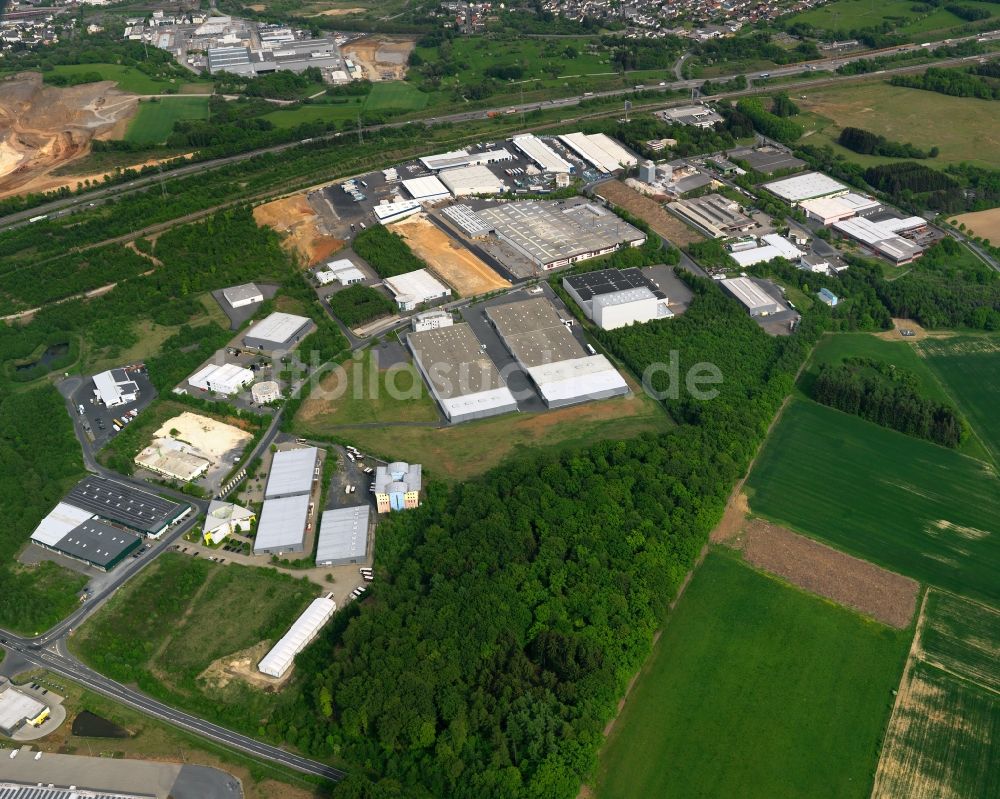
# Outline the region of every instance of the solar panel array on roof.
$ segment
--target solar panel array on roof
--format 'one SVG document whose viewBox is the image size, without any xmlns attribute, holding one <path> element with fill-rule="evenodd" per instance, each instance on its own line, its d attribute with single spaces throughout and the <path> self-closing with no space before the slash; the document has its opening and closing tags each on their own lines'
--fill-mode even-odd
<svg viewBox="0 0 1000 799">
<path fill-rule="evenodd" d="M 4 781 L 0 781 L 0 799 L 154 799 L 154 795 L 148 794 L 125 793 L 102 791 L 92 791 L 80 788 L 72 788 L 40 787 L 36 785 L 27 785 Z"/>
<path fill-rule="evenodd" d="M 658 299 L 665 299 L 666 295 L 655 286 L 642 272 L 639 268 L 622 269 L 608 269 L 568 276 L 563 280 L 573 290 L 580 299 L 585 302 L 598 295 L 613 293 L 624 290 L 644 287 L 650 289 Z"/>
<path fill-rule="evenodd" d="M 183 507 L 175 502 L 116 481 L 97 476 L 87 476 L 65 496 L 65 502 L 94 514 L 109 521 L 118 523 L 145 534 L 156 534 L 179 516 Z"/>
</svg>

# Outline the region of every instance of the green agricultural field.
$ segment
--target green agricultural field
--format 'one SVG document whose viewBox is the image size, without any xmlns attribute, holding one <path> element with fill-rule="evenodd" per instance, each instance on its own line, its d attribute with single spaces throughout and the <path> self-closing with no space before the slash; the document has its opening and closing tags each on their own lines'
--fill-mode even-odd
<svg viewBox="0 0 1000 799">
<path fill-rule="evenodd" d="M 921 658 L 953 675 L 969 681 L 1000 695 L 1000 610 L 938 591 L 932 590 L 927 596 L 925 612 L 926 618 L 920 633 Z"/>
<path fill-rule="evenodd" d="M 940 147 L 939 157 L 920 162 L 936 168 L 963 161 L 990 168 L 1000 168 L 1000 103 L 967 98 L 954 97 L 926 91 L 892 86 L 880 80 L 875 82 L 802 90 L 803 100 L 796 94 L 795 101 L 805 113 L 795 119 L 805 125 L 806 131 L 800 143 L 820 146 L 829 145 L 839 154 L 866 167 L 890 162 L 896 159 L 861 155 L 840 146 L 836 142 L 842 128 L 850 126 L 866 129 L 895 141 L 908 142 L 926 150 L 933 146 Z"/>
<path fill-rule="evenodd" d="M 1000 562 L 1000 479 L 980 461 L 803 399 L 793 399 L 769 438 L 746 484 L 752 511 L 890 569 L 962 595 L 995 603 L 1000 599 L 1000 584 L 996 579 L 995 563 Z"/>
<path fill-rule="evenodd" d="M 979 438 L 991 454 L 995 463 L 1000 465 L 1000 415 L 997 411 L 997 399 L 1000 395 L 1000 336 L 960 336 L 946 339 L 928 339 L 919 343 L 918 350 L 930 367 L 948 387 L 955 400 L 970 422 Z"/>
<path fill-rule="evenodd" d="M 426 107 L 428 100 L 428 95 L 407 82 L 399 81 L 375 83 L 364 104 L 364 111 L 369 112 L 408 112 L 419 111 Z"/>
<path fill-rule="evenodd" d="M 194 119 L 208 119 L 209 113 L 208 98 L 204 96 L 186 95 L 178 95 L 153 101 L 145 101 L 141 103 L 137 114 L 129 125 L 125 138 L 128 141 L 140 144 L 156 144 L 165 142 L 172 131 L 176 121 Z"/>
<path fill-rule="evenodd" d="M 951 396 L 921 353 L 909 342 L 901 339 L 889 340 L 867 333 L 840 333 L 822 338 L 814 350 L 809 366 L 800 379 L 799 386 L 808 395 L 812 381 L 818 373 L 819 366 L 829 363 L 841 363 L 845 358 L 857 357 L 877 359 L 913 374 L 917 378 L 919 392 L 927 398 L 956 406 L 972 422 L 967 409 L 959 405 L 955 397 Z M 984 460 L 989 460 L 991 456 L 976 435 L 969 435 L 957 451 Z M 1000 374 L 996 387 L 1000 390 Z"/>
<path fill-rule="evenodd" d="M 895 32 L 912 38 L 935 33 L 943 34 L 966 25 L 965 21 L 950 12 L 943 6 L 935 7 L 906 0 L 887 0 L 877 3 L 866 0 L 835 0 L 786 19 L 789 24 L 806 23 L 818 29 L 847 32 L 852 30 L 877 26 L 890 21 Z M 989 3 L 971 0 L 960 4 L 989 10 L 996 16 L 998 10 Z"/>
<path fill-rule="evenodd" d="M 88 64 L 58 65 L 53 67 L 52 73 L 70 76 L 91 73 L 99 73 L 104 80 L 115 81 L 119 89 L 126 92 L 147 95 L 163 93 L 165 89 L 171 86 L 187 86 L 152 77 L 134 67 L 112 64 Z"/>
<path fill-rule="evenodd" d="M 277 128 L 291 128 L 301 124 L 320 121 L 325 122 L 342 122 L 346 120 L 356 121 L 358 117 L 363 111 L 364 97 L 349 97 L 345 103 L 324 103 L 304 105 L 298 108 L 278 110 L 267 114 L 261 118 L 271 121 Z"/>
<path fill-rule="evenodd" d="M 710 552 L 668 620 L 657 646 L 634 687 L 601 756 L 595 793 L 598 799 L 631 799 L 638 797 L 689 799 L 807 797 L 867 799 L 881 741 L 905 659 L 911 631 L 895 631 L 750 568 L 731 552 Z"/>
<path fill-rule="evenodd" d="M 220 689 L 200 682 L 197 677 L 217 659 L 261 643 L 276 641 L 318 593 L 318 586 L 269 569 L 230 565 L 221 566 L 182 554 L 166 553 L 121 591 L 74 635 L 72 648 L 88 663 L 106 675 L 125 682 L 133 682 L 176 704 L 201 710 L 206 703 L 214 705 L 213 718 L 226 714 L 244 716 L 233 709 L 245 704 L 258 718 L 265 714 L 271 702 L 265 694 L 235 681 Z"/>
</svg>

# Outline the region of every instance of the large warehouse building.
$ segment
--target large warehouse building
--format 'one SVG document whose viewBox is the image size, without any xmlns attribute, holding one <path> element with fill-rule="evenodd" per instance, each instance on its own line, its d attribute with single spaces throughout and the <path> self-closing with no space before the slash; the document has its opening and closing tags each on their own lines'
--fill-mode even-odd
<svg viewBox="0 0 1000 799">
<path fill-rule="evenodd" d="M 758 246 L 731 252 L 730 255 L 742 268 L 759 263 L 765 263 L 779 257 L 795 262 L 805 254 L 787 239 L 778 234 L 767 234 L 761 237 L 762 243 Z"/>
<path fill-rule="evenodd" d="M 100 518 L 127 528 L 142 535 L 157 538 L 172 524 L 182 519 L 190 512 L 191 508 L 123 483 L 103 477 L 91 475 L 81 480 L 64 498 L 65 503 L 89 512 Z"/>
<path fill-rule="evenodd" d="M 420 269 L 415 271 L 384 278 L 384 284 L 393 294 L 399 308 L 404 311 L 413 310 L 424 304 L 428 304 L 451 297 L 451 289 L 439 281 L 426 269 Z"/>
<path fill-rule="evenodd" d="M 107 571 L 112 569 L 140 546 L 141 540 L 137 535 L 102 521 L 92 513 L 61 501 L 39 524 L 31 536 L 32 542 L 41 547 Z"/>
<path fill-rule="evenodd" d="M 755 224 L 754 220 L 742 212 L 738 203 L 719 194 L 710 194 L 698 198 L 684 199 L 668 204 L 667 208 L 685 221 L 714 238 L 730 237 L 753 228 Z"/>
<path fill-rule="evenodd" d="M 254 554 L 272 554 L 295 553 L 304 551 L 306 526 L 308 521 L 310 501 L 309 493 L 295 496 L 291 496 L 265 500 L 262 507 L 253 549 Z"/>
<path fill-rule="evenodd" d="M 507 203 L 477 211 L 476 215 L 493 231 L 497 238 L 536 266 L 548 270 L 613 252 L 621 246 L 640 247 L 646 240 L 645 234 L 606 209 L 589 202 L 560 203 L 553 202 L 524 201 Z"/>
<path fill-rule="evenodd" d="M 464 149 L 421 158 L 420 160 L 424 167 L 432 171 L 444 170 L 475 165 L 483 165 L 507 161 L 513 158 L 512 154 L 504 148 L 489 150 L 476 153 L 470 153 Z"/>
<path fill-rule="evenodd" d="M 255 284 L 251 283 L 244 284 L 227 288 L 223 290 L 223 296 L 229 304 L 234 309 L 260 303 L 264 300 L 263 294 Z"/>
<path fill-rule="evenodd" d="M 402 180 L 401 184 L 411 196 L 414 201 L 427 202 L 450 197 L 450 193 L 448 189 L 435 174 Z"/>
<path fill-rule="evenodd" d="M 750 278 L 740 277 L 721 281 L 722 286 L 736 299 L 744 305 L 751 317 L 766 316 L 787 310 L 785 306 L 773 297 L 759 285 Z"/>
<path fill-rule="evenodd" d="M 570 149 L 602 173 L 613 173 L 628 167 L 632 167 L 638 165 L 638 159 L 614 140 L 602 133 L 594 134 L 586 134 L 578 132 L 559 136 L 560 140 Z"/>
<path fill-rule="evenodd" d="M 468 323 L 463 322 L 410 333 L 406 338 L 407 345 L 414 355 L 414 359 L 432 393 L 450 422 L 455 423 L 507 413 L 517 409 L 516 401 L 494 363 L 485 352 Z"/>
<path fill-rule="evenodd" d="M 464 167 L 450 169 L 442 171 L 439 176 L 441 181 L 456 198 L 464 196 L 501 194 L 507 190 L 505 184 L 491 171 L 483 165 L 472 165 Z"/>
<path fill-rule="evenodd" d="M 848 193 L 849 187 L 819 172 L 810 172 L 770 182 L 762 186 L 768 191 L 793 205 L 799 204 L 803 201 L 823 197 L 830 197 Z"/>
<path fill-rule="evenodd" d="M 190 450 L 187 444 L 171 437 L 164 437 L 155 439 L 135 456 L 134 462 L 141 467 L 168 478 L 190 482 L 207 472 L 211 462 Z"/>
<path fill-rule="evenodd" d="M 609 269 L 569 276 L 563 279 L 563 287 L 589 318 L 602 329 L 611 330 L 635 323 L 673 316 L 668 307 L 668 298 L 637 267 L 623 270 Z"/>
<path fill-rule="evenodd" d="M 265 499 L 278 498 L 310 493 L 314 482 L 319 476 L 319 450 L 315 447 L 303 447 L 274 453 L 265 491 Z"/>
<path fill-rule="evenodd" d="M 629 390 L 624 379 L 603 355 L 588 356 L 580 344 L 563 323 L 555 307 L 546 297 L 537 298 L 488 307 L 485 313 L 507 348 L 535 385 L 547 407 L 554 408 L 577 403 L 627 394 Z"/>
<path fill-rule="evenodd" d="M 568 174 L 573 172 L 572 165 L 555 152 L 552 148 L 541 139 L 530 133 L 513 137 L 512 142 L 513 146 L 536 164 L 543 172 Z"/>
<path fill-rule="evenodd" d="M 320 527 L 316 555 L 316 566 L 330 566 L 363 563 L 367 559 L 370 516 L 370 505 L 364 505 L 334 509 L 324 511 Z"/>
<path fill-rule="evenodd" d="M 806 200 L 800 203 L 801 207 L 807 214 L 809 218 L 818 221 L 825 226 L 857 216 L 870 214 L 881 210 L 883 206 L 879 200 L 864 195 L 850 192 L 842 195 Z"/>
<path fill-rule="evenodd" d="M 93 377 L 94 385 L 94 393 L 98 400 L 108 408 L 123 406 L 136 401 L 139 395 L 139 388 L 136 382 L 130 378 L 126 370 L 122 368 L 116 368 L 98 374 Z"/>
<path fill-rule="evenodd" d="M 857 217 L 834 223 L 832 227 L 840 234 L 852 238 L 874 253 L 898 265 L 906 264 L 920 257 L 923 253 L 923 249 L 919 244 L 897 235 L 901 232 L 916 230 L 926 226 L 926 221 L 921 217 L 910 217 L 903 219 L 893 219 L 877 222 L 861 217 Z"/>
<path fill-rule="evenodd" d="M 293 624 L 287 633 L 282 637 L 259 663 L 258 670 L 262 673 L 275 678 L 280 678 L 285 675 L 294 662 L 294 658 L 314 639 L 336 610 L 336 603 L 329 597 L 315 599 Z"/>
<path fill-rule="evenodd" d="M 27 724 L 37 726 L 43 722 L 49 715 L 49 709 L 45 704 L 30 696 L 18 690 L 0 677 L 0 734 L 10 737 Z M 0 797 L 5 797 L 4 790 L 0 787 Z"/>
<path fill-rule="evenodd" d="M 274 312 L 250 328 L 243 339 L 244 346 L 268 354 L 288 352 L 296 347 L 301 340 L 313 330 L 315 324 L 307 317 L 280 312 Z"/>
<path fill-rule="evenodd" d="M 252 382 L 255 376 L 251 370 L 236 364 L 227 363 L 219 364 L 210 363 L 204 366 L 191 376 L 188 381 L 191 386 L 210 392 L 229 396 L 237 393 Z"/>
</svg>

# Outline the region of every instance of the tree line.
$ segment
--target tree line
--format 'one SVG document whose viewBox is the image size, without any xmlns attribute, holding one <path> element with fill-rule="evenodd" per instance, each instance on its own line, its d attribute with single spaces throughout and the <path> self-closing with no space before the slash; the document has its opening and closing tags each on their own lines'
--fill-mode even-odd
<svg viewBox="0 0 1000 799">
<path fill-rule="evenodd" d="M 926 151 L 920 149 L 909 143 L 902 143 L 891 141 L 882 136 L 867 130 L 854 127 L 844 127 L 838 138 L 839 144 L 857 153 L 897 158 L 913 158 L 918 159 L 935 158 L 939 153 L 939 148 L 935 146 Z"/>
<path fill-rule="evenodd" d="M 804 132 L 803 126 L 787 117 L 779 116 L 767 110 L 762 99 L 758 97 L 742 98 L 737 102 L 736 109 L 752 122 L 754 128 L 763 135 L 780 142 L 790 144 L 798 140 Z"/>
<path fill-rule="evenodd" d="M 1000 82 L 996 82 L 995 65 L 986 64 L 987 69 L 980 71 L 980 67 L 964 68 L 943 68 L 931 67 L 921 74 L 894 75 L 890 80 L 891 85 L 925 90 L 953 96 L 991 100 L 1000 99 Z"/>
<path fill-rule="evenodd" d="M 957 448 L 965 436 L 964 424 L 957 410 L 948 404 L 929 399 L 920 395 L 915 375 L 880 361 L 867 358 L 850 358 L 839 364 L 824 364 L 811 387 L 811 396 L 818 402 L 912 436 L 929 440 L 946 447 Z"/>
</svg>

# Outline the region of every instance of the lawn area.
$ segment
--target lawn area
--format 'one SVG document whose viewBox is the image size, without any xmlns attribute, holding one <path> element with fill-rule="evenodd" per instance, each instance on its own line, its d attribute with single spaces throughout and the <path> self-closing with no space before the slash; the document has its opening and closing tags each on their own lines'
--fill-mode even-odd
<svg viewBox="0 0 1000 799">
<path fill-rule="evenodd" d="M 366 350 L 360 360 L 350 360 L 344 365 L 343 370 L 324 377 L 308 399 L 304 401 L 296 418 L 297 427 L 325 436 L 336 434 L 339 426 L 374 423 L 413 422 L 437 422 L 440 417 L 435 401 L 426 388 L 415 366 L 409 361 L 390 370 L 377 368 L 377 359 L 372 350 Z M 372 380 L 376 381 L 377 391 L 371 391 Z M 391 396 L 389 386 L 396 387 L 392 392 L 401 398 Z"/>
<path fill-rule="evenodd" d="M 910 437 L 804 399 L 792 399 L 766 443 L 746 484 L 752 511 L 894 571 L 962 595 L 995 603 L 1000 602 L 1000 586 L 996 579 L 996 563 L 1000 561 L 1000 479 L 980 461 L 920 439 Z"/>
<path fill-rule="evenodd" d="M 878 26 L 887 21 L 893 26 L 893 32 L 913 38 L 933 32 L 941 33 L 964 26 L 966 22 L 946 9 L 943 5 L 939 7 L 925 6 L 926 10 L 914 10 L 919 5 L 909 0 L 886 0 L 876 4 L 869 0 L 834 0 L 834 1 L 787 18 L 788 24 L 803 22 L 823 30 L 841 31 Z M 961 4 L 990 11 L 996 16 L 997 10 L 991 3 L 971 1 Z"/>
<path fill-rule="evenodd" d="M 365 101 L 364 106 L 365 112 L 409 112 L 422 110 L 427 105 L 429 96 L 411 84 L 403 81 L 392 81 L 390 82 L 378 82 L 373 85 L 372 90 Z"/>
<path fill-rule="evenodd" d="M 215 744 L 147 716 L 83 688 L 61 677 L 39 669 L 18 675 L 17 683 L 35 682 L 65 698 L 63 704 L 67 711 L 67 721 L 56 730 L 30 745 L 43 752 L 85 756 L 168 761 L 207 766 L 224 770 L 241 779 L 244 799 L 302 799 L 321 796 L 316 780 L 301 774 Z M 76 736 L 72 734 L 72 721 L 82 711 L 88 711 L 128 731 L 128 738 L 101 738 Z"/>
<path fill-rule="evenodd" d="M 431 426 L 381 426 L 338 428 L 336 418 L 367 421 L 367 400 L 359 404 L 351 400 L 345 408 L 335 407 L 332 418 L 326 417 L 322 405 L 309 406 L 313 399 L 304 402 L 296 419 L 295 430 L 303 435 L 336 436 L 366 451 L 390 459 L 424 463 L 437 477 L 454 481 L 463 480 L 486 471 L 519 451 L 550 447 L 559 449 L 590 444 L 602 440 L 621 440 L 666 431 L 673 424 L 660 405 L 640 391 L 630 397 L 617 398 L 539 413 L 516 413 L 439 428 Z M 394 402 L 392 419 L 397 420 L 406 407 Z M 434 401 L 425 396 L 419 403 Z M 375 413 L 384 414 L 375 403 Z"/>
<path fill-rule="evenodd" d="M 1000 414 L 997 409 L 997 399 L 1000 394 L 1000 337 L 971 335 L 944 339 L 928 339 L 918 344 L 918 351 L 930 367 L 947 386 L 954 399 L 966 416 L 996 464 L 1000 465 Z"/>
<path fill-rule="evenodd" d="M 806 394 L 821 365 L 839 363 L 848 358 L 857 357 L 874 359 L 890 364 L 915 376 L 918 382 L 918 390 L 924 397 L 957 407 L 969 423 L 973 422 L 968 410 L 944 388 L 944 381 L 951 387 L 955 384 L 943 376 L 939 378 L 929 366 L 929 362 L 912 343 L 902 340 L 887 340 L 869 333 L 841 333 L 823 337 L 814 350 L 809 366 L 800 379 L 799 386 Z M 969 435 L 957 451 L 987 461 L 992 457 L 976 435 Z M 996 389 L 1000 390 L 1000 368 L 998 368 Z"/>
<path fill-rule="evenodd" d="M 178 84 L 165 80 L 152 77 L 136 68 L 122 65 L 104 63 L 86 64 L 58 65 L 53 67 L 52 73 L 70 76 L 89 73 L 99 73 L 104 80 L 116 81 L 118 88 L 123 91 L 138 94 L 158 94 L 163 93 L 165 89 L 171 86 L 186 86 L 190 84 Z"/>
<path fill-rule="evenodd" d="M 298 108 L 285 110 L 279 110 L 266 114 L 261 118 L 271 121 L 277 128 L 291 128 L 305 123 L 318 121 L 329 122 L 340 122 L 346 120 L 355 120 L 362 111 L 365 98 L 361 97 L 356 98 L 352 97 L 345 103 L 325 103 L 304 105 Z"/>
<path fill-rule="evenodd" d="M 128 141 L 140 144 L 156 144 L 165 142 L 172 131 L 175 121 L 193 119 L 208 119 L 209 113 L 208 97 L 193 95 L 179 95 L 171 97 L 141 102 L 138 112 L 129 125 L 125 138 Z"/>
<path fill-rule="evenodd" d="M 635 686 L 601 755 L 595 794 L 598 799 L 653 797 L 660 799 L 771 799 L 798 797 L 867 799 L 879 747 L 910 641 L 911 631 L 895 631 L 748 567 L 736 554 L 719 550 L 709 554 L 666 623 L 661 638 Z"/>
<path fill-rule="evenodd" d="M 850 126 L 866 129 L 895 141 L 911 143 L 925 150 L 933 146 L 940 147 L 940 156 L 920 162 L 933 167 L 940 167 L 964 161 L 989 168 L 1000 168 L 1000 103 L 949 96 L 927 91 L 892 86 L 882 81 L 803 90 L 805 99 L 794 98 L 804 113 L 795 119 L 807 128 L 801 143 L 819 146 L 828 144 L 839 154 L 866 167 L 898 160 L 861 155 L 835 144 L 842 128 Z"/>
<path fill-rule="evenodd" d="M 180 554 L 168 553 L 161 556 L 92 617 L 73 637 L 72 650 L 96 669 L 120 681 L 137 684 L 161 698 L 203 714 L 206 702 L 214 707 L 208 718 L 236 717 L 246 719 L 265 717 L 276 701 L 293 701 L 294 691 L 268 695 L 235 679 L 222 689 L 208 686 L 196 678 L 215 660 L 265 641 L 272 643 L 278 639 L 318 593 L 313 584 L 270 569 L 230 565 L 222 566 Z"/>
</svg>

